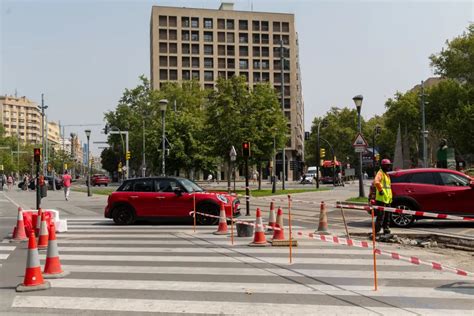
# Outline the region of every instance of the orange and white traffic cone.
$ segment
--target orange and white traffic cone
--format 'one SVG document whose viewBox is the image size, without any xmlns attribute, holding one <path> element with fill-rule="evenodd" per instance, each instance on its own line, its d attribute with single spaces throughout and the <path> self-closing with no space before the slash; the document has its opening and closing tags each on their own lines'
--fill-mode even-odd
<svg viewBox="0 0 474 316">
<path fill-rule="evenodd" d="M 26 234 L 24 222 L 23 217 L 23 213 L 21 207 L 19 207 L 18 210 L 18 215 L 17 224 L 12 237 L 12 241 L 19 242 L 28 240 L 28 238 Z"/>
<path fill-rule="evenodd" d="M 267 246 L 269 245 L 266 240 L 265 233 L 264 235 L 264 230 L 261 215 L 261 210 L 257 207 L 256 213 L 255 232 L 253 242 L 248 245 L 251 246 L 261 246 L 259 247 Z"/>
<path fill-rule="evenodd" d="M 37 212 L 37 219 L 36 223 L 34 227 L 35 228 L 35 232 L 36 236 L 39 236 L 40 232 L 41 223 L 42 217 L 42 210 L 40 207 Z"/>
<path fill-rule="evenodd" d="M 273 235 L 272 240 L 285 240 L 284 232 L 283 217 L 283 212 L 281 208 L 279 208 L 277 212 L 277 218 L 275 227 Z"/>
<path fill-rule="evenodd" d="M 45 279 L 58 278 L 64 277 L 70 273 L 63 271 L 60 263 L 58 247 L 56 238 L 55 227 L 54 222 L 50 226 L 49 240 L 47 254 L 43 275 Z"/>
<path fill-rule="evenodd" d="M 23 283 L 18 285 L 16 288 L 16 292 L 24 292 L 31 291 L 42 290 L 50 288 L 50 284 L 48 281 L 44 281 L 41 271 L 40 261 L 34 232 L 32 231 L 29 238 L 28 249 L 27 262 L 24 279 Z"/>
<path fill-rule="evenodd" d="M 270 235 L 274 233 L 274 229 L 276 225 L 276 219 L 274 207 L 274 203 L 275 202 L 271 201 L 270 206 L 269 218 L 268 222 L 268 226 L 266 232 L 267 235 Z"/>
<path fill-rule="evenodd" d="M 48 231 L 47 224 L 44 213 L 42 213 L 41 220 L 40 231 L 38 241 L 38 249 L 43 250 L 41 249 L 46 249 L 48 246 Z"/>
<path fill-rule="evenodd" d="M 220 208 L 220 213 L 218 229 L 217 231 L 212 234 L 219 235 L 224 235 L 228 234 L 227 218 L 226 217 L 225 207 L 223 203 L 221 203 Z"/>
<path fill-rule="evenodd" d="M 325 203 L 323 200 L 320 205 L 320 215 L 318 228 L 316 232 L 315 233 L 322 235 L 326 235 L 330 234 L 328 231 L 328 223 L 326 209 Z"/>
</svg>

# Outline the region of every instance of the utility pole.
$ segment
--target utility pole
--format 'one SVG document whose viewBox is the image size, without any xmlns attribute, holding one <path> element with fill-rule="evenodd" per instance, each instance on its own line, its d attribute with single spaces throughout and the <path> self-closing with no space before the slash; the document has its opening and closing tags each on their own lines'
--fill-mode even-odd
<svg viewBox="0 0 474 316">
<path fill-rule="evenodd" d="M 45 137 L 45 132 L 44 128 L 45 128 L 44 124 L 45 118 L 45 109 L 47 109 L 49 107 L 44 105 L 44 95 L 42 92 L 41 97 L 41 105 L 39 108 L 41 111 L 42 120 L 41 124 L 42 136 L 42 149 L 41 153 L 42 163 L 42 168 L 43 176 L 46 172 L 45 157 L 45 150 L 46 146 Z"/>
<path fill-rule="evenodd" d="M 280 52 L 281 74 L 281 103 L 283 114 L 285 114 L 284 89 L 284 53 L 283 40 L 280 40 Z M 285 190 L 286 167 L 286 155 L 285 151 L 286 147 L 286 138 L 283 146 L 282 153 L 282 166 L 283 164 L 282 173 L 282 190 Z M 285 121 L 286 119 L 286 114 L 285 116 Z M 285 130 L 285 135 L 286 133 L 286 128 Z"/>
<path fill-rule="evenodd" d="M 422 140 L 423 160 L 423 167 L 426 168 L 427 166 L 427 141 L 428 131 L 426 130 L 425 119 L 425 101 L 424 97 L 426 96 L 424 92 L 424 81 L 421 81 L 421 87 L 420 100 L 421 104 L 422 120 Z"/>
</svg>

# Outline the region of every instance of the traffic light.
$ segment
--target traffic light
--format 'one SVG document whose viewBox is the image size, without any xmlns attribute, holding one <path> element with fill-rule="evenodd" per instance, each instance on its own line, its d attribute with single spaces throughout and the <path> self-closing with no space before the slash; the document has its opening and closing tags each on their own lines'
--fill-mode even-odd
<svg viewBox="0 0 474 316">
<path fill-rule="evenodd" d="M 121 173 L 122 171 L 122 162 L 120 161 L 118 165 L 118 172 Z"/>
<path fill-rule="evenodd" d="M 326 153 L 325 152 L 325 148 L 320 148 L 320 158 L 324 158 Z"/>
<path fill-rule="evenodd" d="M 41 149 L 39 148 L 34 148 L 34 162 L 36 163 L 40 163 L 41 161 Z"/>
<path fill-rule="evenodd" d="M 250 155 L 250 142 L 246 141 L 242 143 L 242 147 L 243 157 L 247 157 L 246 158 L 250 157 L 251 153 Z"/>
<path fill-rule="evenodd" d="M 130 160 L 131 155 L 130 151 L 127 151 L 126 154 L 126 160 Z"/>
<path fill-rule="evenodd" d="M 378 161 L 380 160 L 380 154 L 376 154 L 375 156 L 375 160 Z"/>
<path fill-rule="evenodd" d="M 109 127 L 107 123 L 104 128 L 104 134 L 108 134 L 109 130 Z"/>
</svg>

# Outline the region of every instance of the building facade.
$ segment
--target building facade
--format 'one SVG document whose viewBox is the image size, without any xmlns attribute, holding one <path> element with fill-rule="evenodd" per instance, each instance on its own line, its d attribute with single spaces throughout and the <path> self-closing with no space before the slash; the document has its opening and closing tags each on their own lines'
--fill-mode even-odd
<svg viewBox="0 0 474 316">
<path fill-rule="evenodd" d="M 19 136 L 20 141 L 24 143 L 41 143 L 41 113 L 38 108 L 38 104 L 24 97 L 15 97 L 6 95 L 4 96 L 0 96 L 0 111 L 1 121 L 5 131 L 5 136 Z"/>
<path fill-rule="evenodd" d="M 302 96 L 298 57 L 298 43 L 293 14 L 258 12 L 234 11 L 232 3 L 223 3 L 218 10 L 153 6 L 150 26 L 151 76 L 152 88 L 159 89 L 166 81 L 181 82 L 187 80 L 198 80 L 203 88 L 214 89 L 217 77 L 229 78 L 235 75 L 245 76 L 251 89 L 257 83 L 266 82 L 271 83 L 279 95 L 283 110 L 288 122 L 289 139 L 285 150 L 287 178 L 297 180 L 304 157 L 304 107 Z M 282 170 L 282 153 L 277 156 L 277 176 Z M 282 73 L 281 44 L 284 48 L 283 58 L 285 67 Z M 280 97 L 283 83 L 283 103 Z"/>
</svg>

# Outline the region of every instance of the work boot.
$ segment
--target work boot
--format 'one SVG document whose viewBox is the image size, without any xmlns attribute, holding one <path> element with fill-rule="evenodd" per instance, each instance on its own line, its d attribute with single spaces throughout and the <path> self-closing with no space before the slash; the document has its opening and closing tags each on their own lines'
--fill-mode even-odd
<svg viewBox="0 0 474 316">
<path fill-rule="evenodd" d="M 385 229 L 383 231 L 385 235 L 387 235 L 391 234 L 391 232 L 389 228 Z"/>
</svg>

